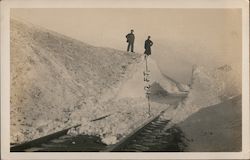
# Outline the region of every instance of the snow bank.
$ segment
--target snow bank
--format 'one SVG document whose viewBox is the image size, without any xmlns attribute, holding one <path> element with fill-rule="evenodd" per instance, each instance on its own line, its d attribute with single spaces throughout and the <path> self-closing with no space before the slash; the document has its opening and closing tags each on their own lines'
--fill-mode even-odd
<svg viewBox="0 0 250 160">
<path fill-rule="evenodd" d="M 108 115 L 107 117 L 101 120 L 83 123 L 83 121 L 78 121 L 77 123 L 81 122 L 81 127 L 69 131 L 69 134 L 80 134 L 99 135 L 104 143 L 109 144 L 113 144 L 118 142 L 122 138 L 130 133 L 135 129 L 140 126 L 144 123 L 150 118 L 148 112 L 147 99 L 143 98 L 124 98 L 117 100 L 111 100 L 104 103 L 106 104 L 102 104 L 103 107 L 98 109 L 99 114 L 96 114 L 100 117 L 104 115 Z M 157 115 L 162 111 L 168 108 L 168 105 L 164 105 L 157 103 L 151 102 L 151 116 Z M 77 111 L 80 115 L 85 111 Z M 75 122 L 77 120 L 72 118 Z M 97 106 L 92 106 L 95 107 Z"/>
<path fill-rule="evenodd" d="M 215 71 L 215 72 L 214 76 L 216 80 L 222 87 L 221 94 L 220 92 L 220 97 L 222 100 L 226 100 L 230 97 L 233 97 L 241 94 L 242 90 L 242 79 L 241 68 L 240 66 L 230 65 L 224 65 L 220 67 L 218 67 Z"/>
<path fill-rule="evenodd" d="M 82 123 L 83 121 L 72 122 L 75 124 L 79 123 L 83 124 L 79 128 L 70 130 L 68 134 L 82 134 L 99 135 L 104 143 L 109 144 L 113 144 L 118 142 L 122 138 L 130 133 L 135 129 L 140 126 L 144 123 L 150 118 L 148 112 L 148 101 L 145 95 L 144 85 L 145 85 L 143 72 L 145 71 L 145 62 L 143 56 L 140 63 L 136 64 L 131 72 L 131 77 L 124 82 L 120 87 L 118 92 L 116 96 L 108 101 L 101 103 L 101 107 L 96 105 L 90 108 L 95 108 L 95 115 L 99 115 L 95 118 L 105 115 L 109 115 L 108 116 L 99 121 L 90 122 Z M 160 86 L 155 88 L 153 94 L 161 92 L 179 93 L 179 91 L 175 84 L 162 75 L 154 60 L 148 57 L 148 64 L 150 71 L 150 80 L 149 84 L 153 85 L 154 83 Z M 161 111 L 166 110 L 170 106 L 166 103 L 159 103 L 155 100 L 150 102 L 151 104 L 151 110 L 150 115 L 154 116 L 160 113 Z M 75 117 L 82 117 L 79 115 L 83 115 L 85 111 L 81 110 L 74 112 L 78 115 Z M 78 118 L 72 118 L 72 120 L 76 120 Z"/>
<path fill-rule="evenodd" d="M 241 83 L 238 76 L 237 72 L 220 70 L 219 69 L 211 70 L 201 66 L 196 66 L 193 71 L 193 74 L 191 88 L 187 97 L 176 109 L 170 112 L 164 113 L 164 117 L 168 119 L 172 119 L 172 123 L 178 123 L 184 120 L 194 113 L 198 111 L 203 108 L 217 104 L 228 98 L 241 94 Z"/>
<path fill-rule="evenodd" d="M 182 139 L 187 146 L 184 151 L 201 152 L 237 152 L 241 151 L 242 140 L 241 125 L 242 127 L 241 120 L 242 122 L 241 109 L 241 97 L 239 96 L 213 106 L 207 107 L 200 110 L 189 117 L 184 121 L 178 124 L 177 127 L 184 133 L 185 139 Z"/>
<path fill-rule="evenodd" d="M 11 118 L 11 143 L 21 143 L 35 139 L 78 124 L 82 125 L 76 130 L 71 130 L 69 134 L 81 134 L 79 133 L 99 135 L 105 144 L 113 144 L 149 119 L 147 101 L 144 95 L 143 85 L 134 86 L 130 82 L 134 80 L 136 84 L 143 84 L 143 78 L 139 79 L 135 78 L 138 76 L 142 77 L 144 65 L 140 54 L 124 52 L 112 49 L 95 47 L 59 34 L 33 25 L 28 23 L 23 23 L 12 19 L 11 22 L 11 83 L 10 112 Z M 150 60 L 148 65 L 152 66 L 152 78 L 158 79 L 166 84 L 165 88 L 170 92 L 177 91 L 173 85 L 162 78 L 154 61 Z M 168 107 L 168 105 L 152 102 L 151 116 L 153 116 L 157 114 Z M 132 96 L 125 96 L 126 88 L 136 90 Z M 121 88 L 121 93 L 116 97 Z M 137 90 L 143 91 L 138 94 Z M 100 120 L 97 120 L 101 117 L 105 117 Z"/>
<path fill-rule="evenodd" d="M 98 108 L 92 108 L 97 104 L 114 97 L 122 83 L 131 77 L 131 73 L 134 67 L 141 59 L 139 54 L 124 52 L 112 49 L 95 47 L 48 30 L 30 24 L 17 21 L 12 19 L 10 25 L 11 33 L 11 52 L 10 56 L 11 70 L 11 93 L 10 97 L 11 135 L 11 143 L 19 143 L 31 140 L 63 129 L 73 125 L 72 119 L 77 119 L 83 123 L 92 119 L 99 115 Z M 83 114 L 77 116 L 76 110 L 81 110 Z"/>
<path fill-rule="evenodd" d="M 133 75 L 131 79 L 128 80 L 123 84 L 121 89 L 118 94 L 117 99 L 127 97 L 145 97 L 145 92 L 144 88 L 145 84 L 144 81 L 144 77 L 143 72 L 145 72 L 146 68 L 146 62 L 144 59 L 144 57 L 142 57 L 141 63 L 137 64 L 136 70 Z M 169 93 L 178 93 L 180 92 L 178 88 L 175 83 L 169 80 L 168 79 L 168 78 L 163 75 L 158 67 L 156 62 L 150 57 L 149 56 L 147 60 L 148 64 L 148 67 L 150 71 L 149 74 L 150 74 L 149 77 L 150 82 L 148 84 L 153 85 L 151 84 L 156 83 L 160 84 L 163 89 Z"/>
</svg>

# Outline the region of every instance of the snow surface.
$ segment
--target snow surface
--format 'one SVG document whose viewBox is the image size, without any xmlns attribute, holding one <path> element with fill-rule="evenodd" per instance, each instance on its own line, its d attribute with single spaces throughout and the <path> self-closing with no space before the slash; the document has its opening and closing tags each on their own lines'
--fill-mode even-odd
<svg viewBox="0 0 250 160">
<path fill-rule="evenodd" d="M 241 75 L 238 71 L 240 70 L 234 68 L 229 65 L 225 65 L 218 68 L 208 70 L 207 68 L 200 66 L 196 66 L 193 71 L 192 83 L 188 95 L 184 101 L 178 105 L 177 109 L 169 110 L 160 118 L 171 120 L 166 129 L 173 127 L 178 127 L 184 136 L 185 137 L 179 137 L 184 143 L 184 151 L 201 152 L 227 152 L 231 151 L 232 152 L 241 151 L 241 134 L 242 136 L 241 127 L 242 115 L 241 104 Z"/>
<path fill-rule="evenodd" d="M 164 117 L 168 119 L 172 119 L 171 122 L 176 124 L 183 121 L 191 115 L 196 112 L 203 108 L 211 106 L 220 103 L 225 100 L 229 99 L 230 97 L 237 96 L 241 94 L 241 76 L 238 72 L 232 71 L 234 70 L 208 69 L 203 66 L 196 66 L 193 71 L 192 82 L 187 98 L 181 103 L 179 105 L 176 109 L 171 112 L 165 112 Z"/>
<path fill-rule="evenodd" d="M 70 131 L 71 134 L 78 134 L 82 133 L 100 135 L 105 143 L 110 144 L 114 143 L 140 125 L 149 118 L 148 113 L 147 100 L 142 92 L 138 94 L 136 89 L 129 93 L 134 96 L 125 96 L 126 86 L 131 89 L 130 79 L 142 74 L 143 59 L 141 54 L 124 52 L 112 49 L 106 48 L 95 47 L 59 34 L 37 26 L 12 19 L 11 24 L 11 99 L 11 143 L 20 143 L 32 140 L 81 123 L 83 125 L 75 131 Z M 153 76 L 164 87 L 170 92 L 177 91 L 176 87 L 162 77 L 154 61 L 150 59 L 150 64 L 156 75 Z M 151 116 L 153 116 L 170 106 L 169 105 L 160 103 L 152 102 Z M 134 81 L 138 86 L 131 88 L 141 88 L 143 83 L 143 79 L 138 79 Z M 108 116 L 101 120 L 91 121 L 104 116 Z"/>
<path fill-rule="evenodd" d="M 133 75 L 132 78 L 128 79 L 122 86 L 121 90 L 118 93 L 118 94 L 117 98 L 132 97 L 145 97 L 145 92 L 144 88 L 145 84 L 153 85 L 151 84 L 156 83 L 160 84 L 163 89 L 169 93 L 178 93 L 180 92 L 177 86 L 176 87 L 176 83 L 174 83 L 169 80 L 163 75 L 158 67 L 156 62 L 150 57 L 147 58 L 147 63 L 149 67 L 150 72 L 149 73 L 149 78 L 150 82 L 146 83 L 144 81 L 144 77 L 143 72 L 145 72 L 146 68 L 146 62 L 144 59 L 144 57 L 143 56 L 141 62 L 136 69 L 136 71 Z"/>
<path fill-rule="evenodd" d="M 104 143 L 108 144 L 112 144 L 116 143 L 123 137 L 129 134 L 135 129 L 144 123 L 149 118 L 148 113 L 148 105 L 147 100 L 145 94 L 144 85 L 145 85 L 143 73 L 145 70 L 145 62 L 142 56 L 141 62 L 137 64 L 134 68 L 132 76 L 123 83 L 120 88 L 115 98 L 108 101 L 101 106 L 110 106 L 106 107 L 105 111 L 99 107 L 98 112 L 103 113 L 108 113 L 111 115 L 104 119 L 93 123 L 86 123 L 77 129 L 73 129 L 68 133 L 75 134 L 79 134 L 79 133 L 100 135 Z M 177 88 L 175 83 L 172 82 L 162 75 L 155 61 L 149 57 L 147 60 L 150 71 L 150 82 L 147 84 L 151 84 L 155 83 L 160 84 L 161 88 L 156 88 L 154 94 L 159 92 L 163 90 L 169 93 L 180 93 L 179 89 Z M 165 110 L 169 107 L 168 103 L 159 103 L 150 101 L 152 106 L 150 114 L 154 116 Z M 77 115 L 74 119 L 81 116 Z"/>
<path fill-rule="evenodd" d="M 242 119 L 241 112 L 241 96 L 238 96 L 220 103 L 213 106 L 207 107 L 200 110 L 189 117 L 184 121 L 178 124 L 177 127 L 181 129 L 184 134 L 185 138 L 183 140 L 187 146 L 184 151 L 201 152 L 237 152 L 241 151 L 242 137 L 241 129 L 242 125 L 241 123 Z"/>
<path fill-rule="evenodd" d="M 142 54 L 134 53 L 129 53 L 108 48 L 95 47 L 59 34 L 27 23 L 23 23 L 12 19 L 11 24 L 11 106 L 11 143 L 20 143 L 44 136 L 78 124 L 82 124 L 79 128 L 70 130 L 68 134 L 82 134 L 99 135 L 104 143 L 109 144 L 113 144 L 117 142 L 149 119 L 147 100 L 145 96 L 144 85 L 148 83 L 143 82 L 143 71 L 145 71 L 145 63 Z M 152 86 L 151 116 L 155 116 L 162 111 L 167 109 L 162 118 L 170 120 L 172 124 L 177 124 L 185 121 L 188 117 L 202 109 L 222 102 L 230 97 L 241 94 L 241 75 L 234 68 L 229 65 L 223 66 L 213 70 L 209 70 L 205 67 L 197 66 L 193 71 L 192 81 L 190 87 L 179 83 L 162 74 L 154 60 L 149 57 L 148 62 L 150 73 L 149 79 Z M 176 108 L 177 103 L 183 99 L 182 95 L 189 94 Z"/>
<path fill-rule="evenodd" d="M 107 102 L 102 106 L 109 106 L 98 110 L 100 116 L 107 112 L 111 115 L 101 120 L 90 122 L 86 121 L 86 123 L 80 123 L 82 124 L 80 128 L 70 130 L 69 133 L 73 135 L 82 133 L 92 135 L 99 135 L 104 143 L 109 144 L 113 144 L 118 142 L 122 138 L 130 133 L 135 129 L 140 126 L 147 121 L 149 117 L 148 112 L 147 100 L 144 98 L 125 98 L 114 101 L 112 100 Z M 152 102 L 151 105 L 152 106 L 151 111 L 151 116 L 158 115 L 162 111 L 168 108 L 170 105 L 163 105 L 158 103 Z M 80 113 L 71 119 L 75 122 L 75 118 L 80 117 L 81 113 L 77 112 Z"/>
<path fill-rule="evenodd" d="M 134 67 L 133 65 L 140 62 L 140 55 L 127 53 L 107 48 L 97 48 L 70 38 L 30 24 L 20 22 L 15 20 L 11 20 L 11 114 L 11 143 L 19 143 L 43 136 L 73 125 L 70 121 L 71 115 L 74 111 L 81 110 L 86 111 L 78 118 L 84 121 L 89 120 L 96 116 L 95 112 L 99 109 L 92 108 L 95 104 L 112 98 L 123 81 L 130 77 L 130 73 Z"/>
</svg>

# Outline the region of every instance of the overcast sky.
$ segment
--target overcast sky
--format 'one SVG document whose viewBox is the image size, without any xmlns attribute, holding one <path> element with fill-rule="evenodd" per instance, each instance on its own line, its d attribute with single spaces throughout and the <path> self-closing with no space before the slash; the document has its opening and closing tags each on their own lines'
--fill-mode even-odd
<svg viewBox="0 0 250 160">
<path fill-rule="evenodd" d="M 127 45 L 125 36 L 132 28 L 136 37 L 135 44 L 135 52 L 144 53 L 144 42 L 149 34 L 154 44 L 152 48 L 152 56 L 157 61 L 162 72 L 175 79 L 181 82 L 186 83 L 190 80 L 190 76 L 192 65 L 196 64 L 211 67 L 217 67 L 226 64 L 231 64 L 234 66 L 241 66 L 241 11 L 238 9 L 11 9 L 11 16 L 31 22 L 71 37 L 93 45 L 113 48 L 121 50 L 126 50 Z"/>
</svg>

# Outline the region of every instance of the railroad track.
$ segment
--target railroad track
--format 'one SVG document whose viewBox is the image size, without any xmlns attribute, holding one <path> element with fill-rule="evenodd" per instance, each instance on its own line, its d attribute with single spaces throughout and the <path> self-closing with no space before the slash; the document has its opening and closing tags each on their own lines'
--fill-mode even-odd
<svg viewBox="0 0 250 160">
<path fill-rule="evenodd" d="M 102 144 L 98 138 L 99 137 L 93 136 L 81 135 L 74 137 L 66 134 L 71 129 L 76 128 L 81 126 L 81 124 L 80 124 L 73 126 L 54 133 L 35 139 L 24 143 L 11 146 L 10 151 L 13 152 L 35 151 L 49 151 L 49 150 L 53 151 L 57 149 L 71 151 L 75 149 L 78 150 L 80 149 L 74 147 L 78 145 L 70 146 L 73 148 L 67 148 L 71 145 L 69 143 L 75 144 L 73 143 L 76 141 L 82 141 L 91 143 L 88 145 L 92 145 L 90 140 L 94 141 L 92 142 L 101 144 L 102 147 L 105 144 Z M 92 122 L 100 120 L 101 120 L 110 116 L 112 114 L 109 114 L 89 121 Z M 91 147 L 89 148 L 84 148 L 90 152 L 92 148 L 93 151 L 99 151 Z M 100 147 L 96 147 L 97 149 Z M 67 146 L 64 145 L 69 145 Z"/>
<path fill-rule="evenodd" d="M 73 136 L 67 135 L 67 132 L 70 128 L 64 130 L 26 143 L 12 147 L 11 148 L 11 152 L 80 152 L 84 152 L 88 151 L 93 152 L 142 152 L 152 151 L 150 152 L 159 151 L 181 151 L 180 146 L 181 142 L 180 137 L 182 137 L 181 132 L 176 128 L 167 128 L 169 121 L 161 119 L 159 114 L 158 116 L 152 118 L 147 122 L 130 134 L 114 145 L 107 145 L 101 142 L 100 138 L 95 136 L 83 135 Z M 73 127 L 78 127 L 77 125 Z"/>
<path fill-rule="evenodd" d="M 114 152 L 151 152 L 168 151 L 172 151 L 176 152 L 178 151 L 182 151 L 183 146 L 185 146 L 180 138 L 184 137 L 182 133 L 178 128 L 174 127 L 168 128 L 168 126 L 169 120 L 165 120 L 160 118 L 160 116 L 158 116 L 152 120 L 147 124 L 132 134 L 128 136 L 121 141 L 115 145 L 107 148 L 105 151 Z"/>
<path fill-rule="evenodd" d="M 73 129 L 71 128 L 76 128 L 80 126 L 80 124 L 78 125 L 76 125 L 60 131 L 54 133 L 46 136 L 35 139 L 31 141 L 16 145 L 12 146 L 10 149 L 11 152 L 14 152 L 25 151 L 25 149 L 32 148 L 38 146 L 44 142 L 45 142 L 49 141 L 58 137 L 60 137 L 67 134 L 68 130 Z"/>
<path fill-rule="evenodd" d="M 154 117 L 151 117 L 147 122 L 143 124 L 139 127 L 133 132 L 124 138 L 114 145 L 107 145 L 101 142 L 100 138 L 96 136 L 83 135 L 73 136 L 67 135 L 68 130 L 72 128 L 76 128 L 81 125 L 77 125 L 49 135 L 33 140 L 29 142 L 10 147 L 10 152 L 44 152 L 63 151 L 61 152 L 69 151 L 73 152 L 88 151 L 98 152 L 101 151 L 105 152 L 128 151 L 174 151 L 180 151 L 179 143 L 181 143 L 180 138 L 182 136 L 180 131 L 176 128 L 167 128 L 169 120 L 164 120 L 159 117 L 170 108 L 175 108 L 177 104 L 172 103 L 170 107 L 164 111 Z M 109 116 L 111 115 L 109 114 L 90 121 L 96 121 L 101 120 Z"/>
</svg>

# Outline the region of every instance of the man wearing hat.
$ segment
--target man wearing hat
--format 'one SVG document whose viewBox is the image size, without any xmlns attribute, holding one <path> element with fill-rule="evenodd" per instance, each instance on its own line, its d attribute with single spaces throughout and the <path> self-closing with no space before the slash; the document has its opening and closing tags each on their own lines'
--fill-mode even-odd
<svg viewBox="0 0 250 160">
<path fill-rule="evenodd" d="M 145 53 L 145 59 L 146 57 L 147 56 L 151 55 L 151 47 L 153 44 L 153 42 L 149 39 L 152 37 L 148 36 L 148 38 L 145 42 L 144 46 L 145 50 L 144 55 Z"/>
<path fill-rule="evenodd" d="M 135 37 L 133 33 L 134 31 L 132 28 L 130 33 L 126 35 L 128 45 L 127 48 L 128 53 L 130 49 L 131 47 L 131 52 L 134 52 L 134 41 Z"/>
</svg>

